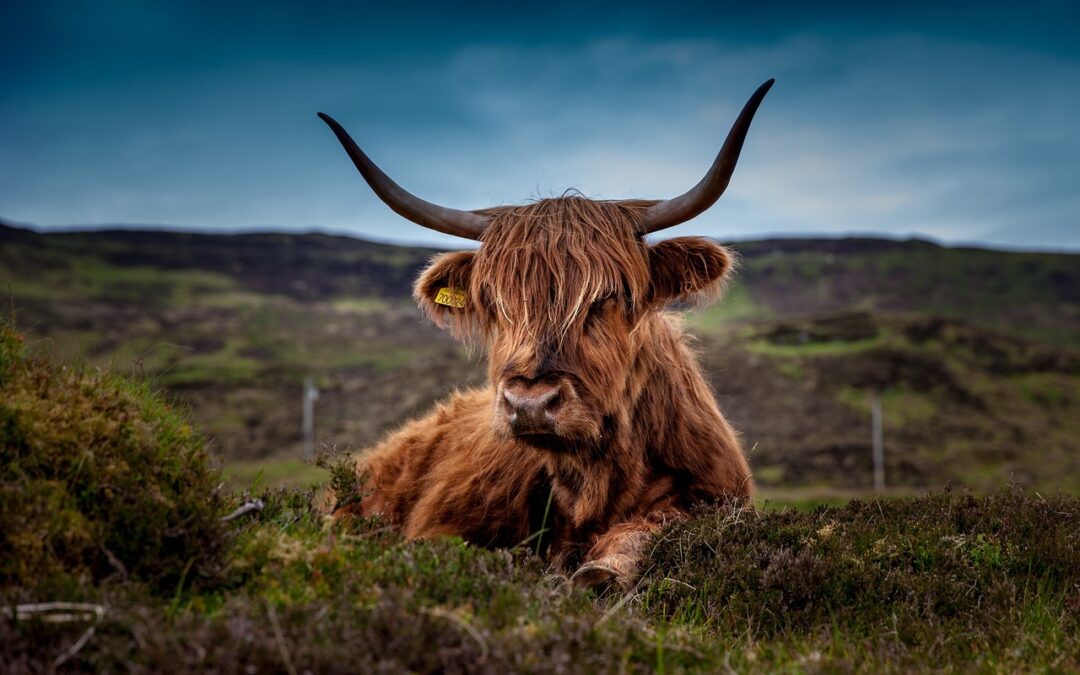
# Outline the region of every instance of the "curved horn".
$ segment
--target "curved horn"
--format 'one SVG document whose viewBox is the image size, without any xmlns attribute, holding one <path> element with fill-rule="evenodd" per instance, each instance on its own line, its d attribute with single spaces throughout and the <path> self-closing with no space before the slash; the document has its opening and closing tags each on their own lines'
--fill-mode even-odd
<svg viewBox="0 0 1080 675">
<path fill-rule="evenodd" d="M 644 212 L 638 227 L 640 233 L 644 235 L 682 223 L 693 218 L 711 207 L 725 191 L 735 167 L 752 119 L 765 95 L 774 83 L 774 79 L 770 79 L 759 87 L 749 99 L 730 131 L 710 170 L 698 184 L 682 195 L 653 205 Z"/>
<path fill-rule="evenodd" d="M 379 197 L 394 211 L 405 218 L 419 225 L 442 233 L 476 240 L 481 236 L 488 223 L 488 219 L 475 213 L 445 207 L 425 201 L 403 189 L 374 164 L 356 144 L 342 126 L 329 116 L 321 112 L 317 115 L 330 127 L 365 180 Z"/>
</svg>

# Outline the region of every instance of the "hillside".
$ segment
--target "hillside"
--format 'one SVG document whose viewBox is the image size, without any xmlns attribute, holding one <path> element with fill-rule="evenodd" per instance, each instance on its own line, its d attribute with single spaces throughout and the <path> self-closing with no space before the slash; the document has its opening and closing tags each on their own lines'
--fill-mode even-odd
<svg viewBox="0 0 1080 675">
<path fill-rule="evenodd" d="M 972 248 L 950 248 L 919 240 L 898 241 L 874 239 L 793 239 L 734 243 L 743 263 L 733 297 L 715 309 L 713 316 L 758 319 L 779 319 L 853 310 L 949 316 L 992 331 L 1075 348 L 1080 346 L 1080 256 L 1073 254 L 1020 253 Z"/>
<path fill-rule="evenodd" d="M 858 489 L 871 484 L 869 409 L 871 394 L 880 394 L 884 416 L 887 479 L 890 486 L 915 488 L 956 484 L 987 490 L 1010 483 L 1080 491 L 1080 353 L 992 333 L 958 320 L 931 316 L 851 313 L 755 324 L 704 338 L 705 362 L 723 409 L 744 436 L 759 485 Z"/>
<path fill-rule="evenodd" d="M 146 383 L 92 368 L 73 368 L 33 356 L 21 335 L 0 319 L 0 548 L 0 671 L 15 674 L 65 670 L 115 672 L 717 672 L 722 670 L 855 672 L 1076 670 L 1080 643 L 1080 499 L 1011 490 L 981 497 L 953 492 L 851 503 L 842 508 L 773 512 L 730 504 L 703 505 L 685 521 L 670 523 L 647 544 L 643 576 L 629 593 L 577 587 L 533 550 L 532 537 L 509 549 L 489 550 L 449 537 L 408 541 L 375 517 L 328 521 L 313 509 L 312 491 L 260 490 L 260 501 L 221 489 L 202 437 Z M 349 465 L 331 466 L 338 490 L 358 487 Z"/>
<path fill-rule="evenodd" d="M 948 248 L 920 240 L 847 239 L 788 239 L 733 243 L 741 262 L 738 278 L 725 302 L 703 315 L 700 324 L 708 328 L 725 320 L 767 320 L 852 310 L 945 315 L 960 318 L 987 329 L 1065 346 L 1080 347 L 1080 256 L 1073 254 L 1021 253 L 969 248 Z M 39 234 L 0 223 L 0 263 L 24 302 L 89 299 L 161 306 L 189 294 L 215 296 L 245 293 L 285 297 L 304 302 L 339 300 L 346 298 L 408 299 L 411 279 L 435 250 L 382 244 L 342 236 L 270 234 L 215 235 L 128 230 Z M 68 277 L 42 280 L 40 287 L 28 282 L 43 273 Z M 168 273 L 157 279 L 149 270 Z"/>
<path fill-rule="evenodd" d="M 885 413 L 888 483 L 902 490 L 955 482 L 988 490 L 1011 481 L 1044 489 L 1080 490 L 1080 360 L 1080 256 L 946 248 L 925 242 L 851 239 L 742 242 L 733 245 L 742 259 L 736 282 L 722 302 L 690 317 L 723 408 L 744 435 L 759 484 L 817 494 L 865 489 L 870 479 L 868 395 L 880 390 Z M 411 279 L 433 251 L 320 235 L 219 235 L 126 231 L 47 234 L 0 226 L 0 282 L 9 288 L 18 319 L 36 351 L 65 359 L 85 359 L 129 373 L 147 374 L 190 407 L 217 454 L 231 462 L 281 460 L 300 456 L 300 384 L 311 375 L 322 391 L 315 416 L 318 440 L 339 449 L 361 447 L 453 388 L 482 381 L 481 354 L 472 357 L 421 318 L 409 299 Z"/>
</svg>

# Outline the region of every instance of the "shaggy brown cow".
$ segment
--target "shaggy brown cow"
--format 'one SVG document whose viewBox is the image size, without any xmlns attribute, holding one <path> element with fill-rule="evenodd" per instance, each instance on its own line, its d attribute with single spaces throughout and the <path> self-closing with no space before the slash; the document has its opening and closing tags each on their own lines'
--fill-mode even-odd
<svg viewBox="0 0 1080 675">
<path fill-rule="evenodd" d="M 590 585 L 614 580 L 625 586 L 635 579 L 642 547 L 654 531 L 703 500 L 750 497 L 751 475 L 737 436 L 719 410 L 676 316 L 662 311 L 668 304 L 717 298 L 733 266 L 730 251 L 706 238 L 675 238 L 648 246 L 642 236 L 690 219 L 714 204 L 727 185 L 754 113 L 773 81 L 761 85 L 745 106 L 707 176 L 688 193 L 667 201 L 594 201 L 576 195 L 542 200 L 523 206 L 460 211 L 431 204 L 404 191 L 377 168 L 335 121 L 320 112 L 370 186 L 395 212 L 425 227 L 481 241 L 480 249 L 437 255 L 416 281 L 413 295 L 425 314 L 460 338 L 482 340 L 489 352 L 489 385 L 453 394 L 426 417 L 410 422 L 359 457 L 356 470 L 364 476 L 366 493 L 360 504 L 338 510 L 382 515 L 413 539 L 453 534 L 480 545 L 511 546 L 539 536 L 561 570 L 575 570 L 574 581 Z"/>
</svg>

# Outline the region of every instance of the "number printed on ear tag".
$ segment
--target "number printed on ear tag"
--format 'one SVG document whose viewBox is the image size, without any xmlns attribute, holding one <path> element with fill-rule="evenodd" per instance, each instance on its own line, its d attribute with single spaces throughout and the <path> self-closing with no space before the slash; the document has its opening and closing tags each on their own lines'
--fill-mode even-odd
<svg viewBox="0 0 1080 675">
<path fill-rule="evenodd" d="M 466 306 L 467 296 L 465 290 L 445 287 L 439 290 L 434 300 L 435 303 L 455 308 L 462 309 Z"/>
</svg>

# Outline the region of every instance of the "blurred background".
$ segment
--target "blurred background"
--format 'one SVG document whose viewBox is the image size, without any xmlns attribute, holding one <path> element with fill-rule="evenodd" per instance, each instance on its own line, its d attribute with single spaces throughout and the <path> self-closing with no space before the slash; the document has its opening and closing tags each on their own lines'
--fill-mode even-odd
<svg viewBox="0 0 1080 675">
<path fill-rule="evenodd" d="M 885 491 L 903 494 L 952 484 L 987 490 L 1012 482 L 1046 491 L 1080 491 L 1080 49 L 1074 35 L 1080 10 L 1067 2 L 908 4 L 854 9 L 846 3 L 652 4 L 469 5 L 402 3 L 389 7 L 326 3 L 311 9 L 287 3 L 110 2 L 7 3 L 0 29 L 0 276 L 7 307 L 36 351 L 151 378 L 191 411 L 234 482 L 308 482 L 322 474 L 302 461 L 315 448 L 358 450 L 453 389 L 483 383 L 483 353 L 470 354 L 421 319 L 409 297 L 412 278 L 434 252 L 469 245 L 400 220 L 369 191 L 315 112 L 333 114 L 396 181 L 427 199 L 464 209 L 516 203 L 576 189 L 593 198 L 662 198 L 683 192 L 703 175 L 748 94 L 769 76 L 778 79 L 755 121 L 728 194 L 705 215 L 662 236 L 709 235 L 732 245 L 742 265 L 726 299 L 689 317 L 722 408 L 742 432 L 763 495 L 788 503 L 834 501 L 874 491 L 873 410 L 878 408 Z"/>
</svg>

